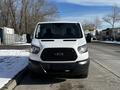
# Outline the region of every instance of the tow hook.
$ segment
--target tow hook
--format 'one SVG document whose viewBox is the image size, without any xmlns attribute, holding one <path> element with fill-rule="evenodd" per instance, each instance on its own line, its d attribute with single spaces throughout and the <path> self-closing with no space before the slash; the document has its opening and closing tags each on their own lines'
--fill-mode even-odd
<svg viewBox="0 0 120 90">
<path fill-rule="evenodd" d="M 46 75 L 47 73 L 47 72 L 41 64 L 40 65 L 43 70 Z"/>
</svg>

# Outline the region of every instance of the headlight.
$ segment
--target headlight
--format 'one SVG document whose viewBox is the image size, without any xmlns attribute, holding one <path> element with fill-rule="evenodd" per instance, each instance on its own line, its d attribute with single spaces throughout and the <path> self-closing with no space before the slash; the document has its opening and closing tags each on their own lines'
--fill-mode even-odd
<svg viewBox="0 0 120 90">
<path fill-rule="evenodd" d="M 40 48 L 36 46 L 32 45 L 31 48 L 31 53 L 36 54 L 38 54 L 40 50 Z"/>
<path fill-rule="evenodd" d="M 79 46 L 78 48 L 78 52 L 81 53 L 86 53 L 88 50 L 87 44 L 86 44 L 82 46 Z"/>
</svg>

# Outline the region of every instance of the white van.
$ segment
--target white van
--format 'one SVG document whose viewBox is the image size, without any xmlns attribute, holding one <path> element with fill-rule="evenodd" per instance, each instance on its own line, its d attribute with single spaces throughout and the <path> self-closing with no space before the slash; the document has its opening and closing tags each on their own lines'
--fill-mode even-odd
<svg viewBox="0 0 120 90">
<path fill-rule="evenodd" d="M 59 75 L 71 77 L 76 78 L 76 77 L 85 78 L 88 76 L 89 59 L 89 57 L 87 45 L 85 37 L 84 32 L 80 23 L 78 22 L 67 22 L 63 21 L 58 22 L 55 21 L 51 22 L 39 22 L 36 27 L 34 33 L 31 45 L 31 53 L 29 59 L 29 66 L 30 71 L 42 74 Z"/>
</svg>

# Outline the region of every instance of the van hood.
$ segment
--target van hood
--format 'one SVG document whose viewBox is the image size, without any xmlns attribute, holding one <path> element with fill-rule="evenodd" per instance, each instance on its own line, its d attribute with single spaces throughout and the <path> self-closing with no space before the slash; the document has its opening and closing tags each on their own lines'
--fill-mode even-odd
<svg viewBox="0 0 120 90">
<path fill-rule="evenodd" d="M 33 39 L 32 41 L 32 45 L 33 45 L 44 48 L 52 48 L 55 47 L 53 48 L 57 47 L 55 48 L 61 47 L 74 48 L 77 46 L 81 46 L 87 43 L 86 42 L 84 39 L 85 38 L 80 38 L 82 39 L 46 39 L 48 40 L 42 39 Z"/>
</svg>

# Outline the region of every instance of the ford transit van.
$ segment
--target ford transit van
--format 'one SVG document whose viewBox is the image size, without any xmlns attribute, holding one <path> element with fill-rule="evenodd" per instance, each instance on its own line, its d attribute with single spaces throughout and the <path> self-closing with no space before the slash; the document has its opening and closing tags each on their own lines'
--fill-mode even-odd
<svg viewBox="0 0 120 90">
<path fill-rule="evenodd" d="M 75 78 L 77 77 L 81 78 L 85 78 L 88 76 L 89 62 L 90 62 L 89 57 L 88 49 L 85 37 L 84 32 L 80 23 L 78 22 L 74 22 L 58 21 L 54 21 L 52 22 L 39 22 L 36 26 L 32 40 L 31 45 L 31 51 L 29 59 L 29 70 L 32 72 L 43 74 L 58 75 L 66 76 Z"/>
</svg>

